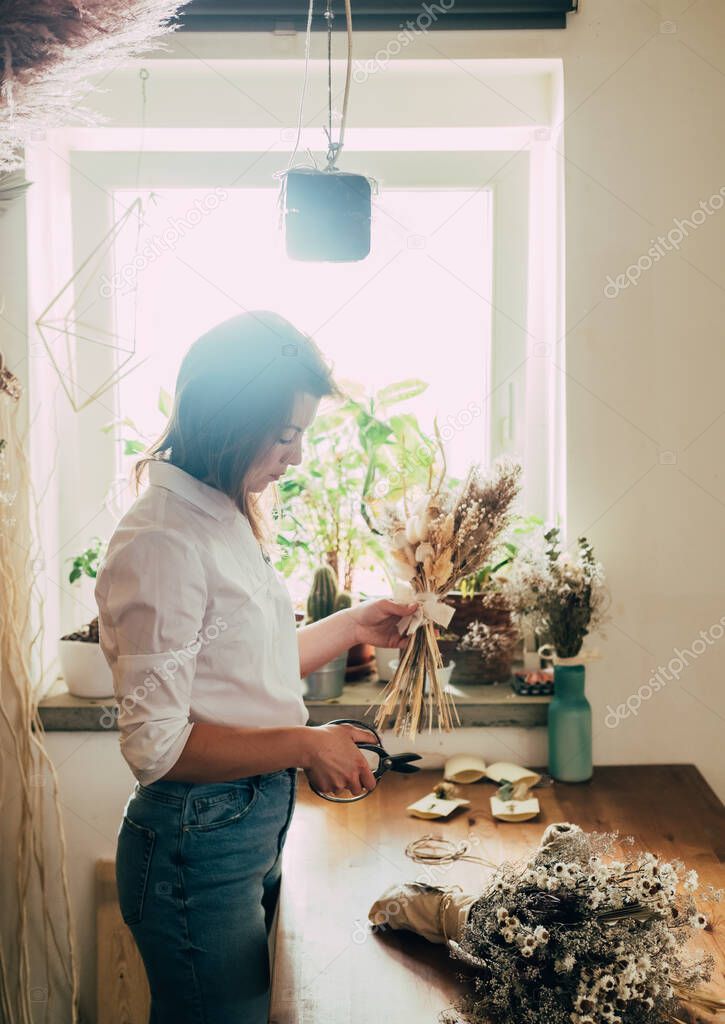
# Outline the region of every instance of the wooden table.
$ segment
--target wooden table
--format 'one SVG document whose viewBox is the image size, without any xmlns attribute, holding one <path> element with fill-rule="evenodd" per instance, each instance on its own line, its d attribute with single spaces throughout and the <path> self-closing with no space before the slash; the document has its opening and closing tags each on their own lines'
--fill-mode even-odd
<svg viewBox="0 0 725 1024">
<path fill-rule="evenodd" d="M 547 824 L 559 821 L 577 822 L 583 829 L 633 834 L 640 845 L 667 858 L 679 857 L 698 872 L 703 882 L 725 886 L 725 809 L 693 765 L 597 767 L 591 783 L 556 785 L 535 791 L 541 803 L 541 816 L 531 822 L 514 824 L 492 820 L 487 798 L 496 790 L 491 782 L 462 787 L 473 806 L 448 822 L 428 822 L 407 816 L 405 806 L 429 792 L 442 774 L 427 770 L 411 776 L 387 775 L 373 795 L 350 806 L 332 804 L 314 796 L 301 773 L 297 811 L 287 841 L 277 937 L 270 1021 L 274 1024 L 438 1024 L 438 1015 L 461 991 L 446 950 L 406 932 L 371 933 L 366 921 L 369 906 L 391 884 L 418 879 L 434 884 L 459 884 L 467 891 L 479 890 L 492 871 L 466 862 L 438 869 L 411 862 L 403 852 L 408 841 L 431 831 L 458 840 L 466 837 L 480 839 L 476 849 L 492 862 L 522 855 L 537 844 Z M 715 935 L 702 932 L 703 943 L 719 960 L 713 989 L 725 996 L 725 949 Z"/>
</svg>

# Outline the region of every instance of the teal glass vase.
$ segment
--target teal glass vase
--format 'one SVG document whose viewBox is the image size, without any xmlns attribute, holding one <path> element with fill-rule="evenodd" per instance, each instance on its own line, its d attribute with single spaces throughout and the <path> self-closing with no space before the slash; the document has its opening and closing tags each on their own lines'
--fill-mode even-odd
<svg viewBox="0 0 725 1024">
<path fill-rule="evenodd" d="M 585 666 L 581 665 L 554 665 L 554 695 L 549 706 L 548 721 L 548 772 L 555 780 L 565 782 L 582 782 L 590 780 L 593 772 L 592 759 L 592 720 L 591 707 L 585 695 Z"/>
</svg>

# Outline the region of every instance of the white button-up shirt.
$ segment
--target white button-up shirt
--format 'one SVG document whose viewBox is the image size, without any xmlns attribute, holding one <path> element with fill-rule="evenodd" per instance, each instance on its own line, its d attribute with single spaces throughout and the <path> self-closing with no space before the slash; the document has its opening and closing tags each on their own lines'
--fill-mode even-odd
<svg viewBox="0 0 725 1024">
<path fill-rule="evenodd" d="M 149 464 L 149 485 L 120 521 L 110 541 L 96 581 L 100 644 L 113 674 L 122 752 L 137 780 L 146 785 L 164 776 L 180 756 L 195 722 L 251 727 L 303 725 L 309 716 L 302 698 L 299 653 L 293 607 L 285 584 L 265 557 L 248 521 L 228 496 L 167 462 L 156 462 Z"/>
</svg>

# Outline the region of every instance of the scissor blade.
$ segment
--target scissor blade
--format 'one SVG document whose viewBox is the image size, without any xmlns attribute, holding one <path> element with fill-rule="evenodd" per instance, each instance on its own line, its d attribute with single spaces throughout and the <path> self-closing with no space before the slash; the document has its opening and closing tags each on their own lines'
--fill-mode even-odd
<svg viewBox="0 0 725 1024">
<path fill-rule="evenodd" d="M 419 767 L 408 762 L 421 760 L 421 755 L 414 753 L 404 753 L 394 756 L 391 770 L 401 773 L 413 773 L 419 771 Z"/>
</svg>

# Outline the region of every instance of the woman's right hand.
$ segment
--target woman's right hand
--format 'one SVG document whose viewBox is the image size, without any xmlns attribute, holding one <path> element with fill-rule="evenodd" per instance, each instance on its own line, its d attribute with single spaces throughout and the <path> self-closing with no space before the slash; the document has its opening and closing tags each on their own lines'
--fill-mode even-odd
<svg viewBox="0 0 725 1024">
<path fill-rule="evenodd" d="M 322 793 L 336 793 L 346 789 L 356 796 L 375 788 L 376 780 L 363 754 L 355 742 L 376 743 L 376 737 L 366 730 L 344 724 L 328 724 L 314 727 L 305 727 L 306 737 L 306 755 L 303 767 L 312 786 Z"/>
</svg>

